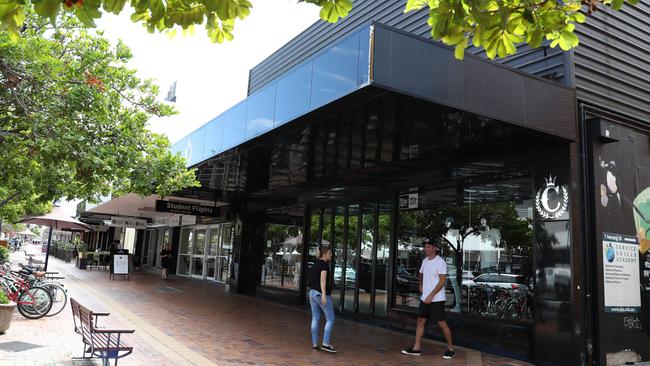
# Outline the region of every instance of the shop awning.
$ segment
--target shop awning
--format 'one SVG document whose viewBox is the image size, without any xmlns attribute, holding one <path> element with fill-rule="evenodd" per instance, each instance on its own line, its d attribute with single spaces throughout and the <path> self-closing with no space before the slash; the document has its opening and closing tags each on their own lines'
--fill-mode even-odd
<svg viewBox="0 0 650 366">
<path fill-rule="evenodd" d="M 155 210 L 156 203 L 161 197 L 155 194 L 150 196 L 142 197 L 136 194 L 130 193 L 110 200 L 85 211 L 83 215 L 86 218 L 96 216 L 102 219 L 111 216 L 119 216 L 134 217 L 154 220 L 160 218 L 168 217 L 174 215 L 173 213 L 163 212 L 159 212 Z M 169 196 L 163 199 L 167 200 L 186 203 L 193 203 L 210 206 L 223 206 L 228 204 L 220 202 L 183 197 Z"/>
</svg>

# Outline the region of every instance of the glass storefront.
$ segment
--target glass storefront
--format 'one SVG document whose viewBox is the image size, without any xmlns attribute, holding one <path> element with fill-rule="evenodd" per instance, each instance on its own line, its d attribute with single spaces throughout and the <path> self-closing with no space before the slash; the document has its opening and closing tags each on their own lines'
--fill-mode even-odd
<svg viewBox="0 0 650 366">
<path fill-rule="evenodd" d="M 336 207 L 316 208 L 312 210 L 310 227 L 313 236 L 310 241 L 310 248 L 315 248 L 319 243 L 330 246 L 333 251 L 332 267 L 333 285 L 332 297 L 336 308 L 342 311 L 352 312 L 370 315 L 385 316 L 388 308 L 388 290 L 390 286 L 390 239 L 392 202 L 368 203 L 360 205 L 341 205 Z M 309 261 L 309 269 L 313 262 Z"/>
<path fill-rule="evenodd" d="M 185 227 L 181 228 L 177 266 L 177 275 L 190 276 L 194 278 L 203 279 L 214 280 L 218 282 L 225 282 L 229 281 L 230 266 L 232 253 L 233 225 L 229 223 L 223 224 L 204 226 Z"/>
<path fill-rule="evenodd" d="M 293 225 L 271 224 L 267 224 L 266 229 L 266 244 L 264 256 L 265 260 L 262 270 L 261 284 L 265 286 L 281 288 L 294 290 L 298 290 L 300 285 L 300 273 L 302 257 L 301 251 L 302 237 L 301 233 L 302 228 Z"/>
<path fill-rule="evenodd" d="M 265 230 L 264 259 L 261 270 L 260 284 L 264 287 L 278 289 L 296 291 L 300 290 L 300 284 L 303 256 L 303 224 L 302 216 L 305 210 L 301 207 L 291 207 L 270 211 Z"/>
<path fill-rule="evenodd" d="M 442 190 L 423 191 L 419 195 L 420 205 L 418 209 L 400 212 L 397 264 L 397 283 L 394 300 L 397 307 L 417 308 L 419 301 L 418 274 L 423 255 L 421 244 L 424 239 L 430 239 L 439 243 L 443 248 L 441 254 L 447 262 L 448 279 L 445 288 L 447 295 L 447 307 L 449 311 L 484 317 L 531 322 L 533 315 L 533 300 L 535 291 L 533 265 L 533 202 L 530 192 L 531 180 L 524 179 L 479 186 L 468 186 L 459 191 L 457 197 Z"/>
</svg>

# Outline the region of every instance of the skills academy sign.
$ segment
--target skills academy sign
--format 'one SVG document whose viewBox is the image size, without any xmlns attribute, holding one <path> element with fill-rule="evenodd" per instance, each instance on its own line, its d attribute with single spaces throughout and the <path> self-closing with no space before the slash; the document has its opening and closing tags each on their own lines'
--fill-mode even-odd
<svg viewBox="0 0 650 366">
<path fill-rule="evenodd" d="M 157 200 L 155 210 L 159 212 L 167 212 L 188 215 L 202 216 L 217 217 L 221 217 L 221 211 L 219 207 L 208 206 L 197 204 L 192 203 L 174 202 L 162 200 Z"/>
</svg>

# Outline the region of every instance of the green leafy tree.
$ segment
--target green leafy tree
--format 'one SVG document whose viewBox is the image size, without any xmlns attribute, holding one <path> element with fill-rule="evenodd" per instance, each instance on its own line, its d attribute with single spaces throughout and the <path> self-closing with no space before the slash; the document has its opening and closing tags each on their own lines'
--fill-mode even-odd
<svg viewBox="0 0 650 366">
<path fill-rule="evenodd" d="M 574 33 L 575 25 L 586 20 L 585 14 L 589 15 L 604 5 L 617 10 L 623 7 L 625 0 L 405 0 L 405 12 L 428 8 L 429 14 L 428 21 L 433 39 L 455 47 L 457 58 L 462 59 L 466 48 L 469 44 L 485 48 L 489 58 L 509 56 L 517 52 L 516 44 L 524 42 L 535 48 L 540 46 L 546 38 L 552 47 L 560 46 L 564 51 L 578 46 L 579 40 Z M 204 27 L 209 38 L 214 42 L 220 43 L 226 40 L 232 40 L 235 22 L 244 19 L 250 14 L 253 4 L 247 0 L 47 0 L 0 0 L 0 25 L 14 38 L 18 38 L 25 19 L 25 9 L 33 3 L 38 14 L 54 23 L 63 13 L 74 14 L 86 27 L 95 27 L 94 20 L 101 17 L 106 12 L 116 14 L 126 11 L 131 12 L 132 21 L 143 24 L 149 32 L 175 32 L 179 29 L 192 32 L 198 26 Z M 348 15 L 353 6 L 352 0 L 298 0 L 320 6 L 320 18 L 329 22 L 335 22 Z M 630 4 L 637 4 L 639 0 L 626 0 Z"/>
<path fill-rule="evenodd" d="M 26 228 L 25 224 L 16 223 L 18 224 L 7 224 L 3 225 L 1 229 L 4 234 L 8 235 L 12 232 L 13 232 L 17 233 L 22 231 Z"/>
<path fill-rule="evenodd" d="M 184 187 L 196 185 L 195 173 L 186 169 L 184 159 L 170 152 L 168 138 L 148 131 L 146 123 L 151 116 L 165 116 L 174 112 L 170 107 L 157 101 L 158 89 L 150 80 L 141 80 L 126 64 L 131 57 L 131 51 L 121 42 L 114 46 L 99 33 L 91 35 L 70 12 L 56 17 L 56 28 L 28 8 L 20 38 L 12 41 L 8 32 L 0 32 L 0 168 L 0 216 L 10 221 L 24 214 L 41 213 L 51 208 L 50 202 L 59 198 L 97 200 L 102 196 L 133 192 L 143 195 L 154 193 L 165 195 Z"/>
</svg>

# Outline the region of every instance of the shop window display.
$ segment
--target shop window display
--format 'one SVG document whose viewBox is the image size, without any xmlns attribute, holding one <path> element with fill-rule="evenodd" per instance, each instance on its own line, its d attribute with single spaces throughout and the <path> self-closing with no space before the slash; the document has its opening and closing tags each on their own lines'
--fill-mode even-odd
<svg viewBox="0 0 650 366">
<path fill-rule="evenodd" d="M 448 276 L 445 287 L 447 309 L 452 312 L 473 314 L 471 315 L 518 321 L 532 321 L 532 306 L 535 289 L 532 266 L 533 250 L 532 201 L 529 193 L 530 181 L 525 180 L 481 186 L 471 186 L 451 192 L 438 190 L 420 192 L 420 207 L 415 210 L 401 211 L 399 216 L 398 249 L 396 269 L 396 286 L 394 302 L 396 306 L 417 308 L 419 301 L 418 275 L 421 262 L 424 256 L 421 244 L 424 239 L 429 238 L 440 243 L 443 249 L 441 254 L 447 263 Z"/>
</svg>

